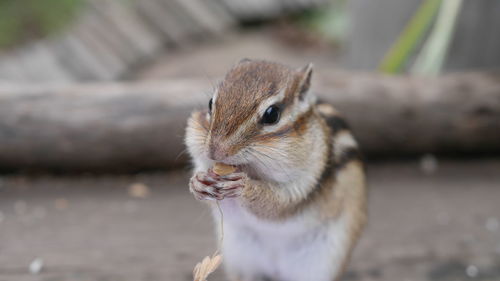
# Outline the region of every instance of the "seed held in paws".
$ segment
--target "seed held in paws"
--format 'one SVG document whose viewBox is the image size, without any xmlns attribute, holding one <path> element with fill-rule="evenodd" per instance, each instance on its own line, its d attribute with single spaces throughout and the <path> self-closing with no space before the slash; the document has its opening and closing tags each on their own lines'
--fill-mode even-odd
<svg viewBox="0 0 500 281">
<path fill-rule="evenodd" d="M 236 171 L 236 167 L 222 163 L 216 163 L 213 167 L 213 172 L 220 176 L 224 176 L 232 173 Z"/>
</svg>

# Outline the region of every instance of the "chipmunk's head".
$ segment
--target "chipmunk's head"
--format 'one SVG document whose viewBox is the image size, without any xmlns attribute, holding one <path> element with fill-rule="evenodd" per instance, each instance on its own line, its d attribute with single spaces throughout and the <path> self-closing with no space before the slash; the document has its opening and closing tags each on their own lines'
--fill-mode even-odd
<svg viewBox="0 0 500 281">
<path fill-rule="evenodd" d="M 192 125 L 206 125 L 199 129 L 205 132 L 197 137 L 204 142 L 199 143 L 200 147 L 199 151 L 205 154 L 210 160 L 236 165 L 246 165 L 261 166 L 282 165 L 273 162 L 286 162 L 285 157 L 293 157 L 293 143 L 303 135 L 312 112 L 313 99 L 309 93 L 312 70 L 312 64 L 298 70 L 276 63 L 246 59 L 241 61 L 230 70 L 216 89 L 208 104 L 208 112 L 204 116 L 200 115 L 197 123 Z"/>
</svg>

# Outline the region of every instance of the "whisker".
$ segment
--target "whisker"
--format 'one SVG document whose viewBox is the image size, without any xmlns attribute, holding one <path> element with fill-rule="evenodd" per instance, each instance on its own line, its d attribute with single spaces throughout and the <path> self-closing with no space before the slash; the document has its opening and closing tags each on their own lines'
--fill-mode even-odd
<svg viewBox="0 0 500 281">
<path fill-rule="evenodd" d="M 273 161 L 272 165 L 276 165 L 278 166 L 274 166 L 274 169 L 278 168 L 279 170 L 280 171 L 284 173 L 288 178 L 292 178 L 291 175 L 287 169 L 283 167 L 281 162 L 275 159 L 270 156 L 255 149 L 250 147 L 249 150 L 249 154 L 251 155 L 260 163 L 267 169 L 272 169 L 268 166 L 272 164 L 269 164 L 260 157 L 258 156 L 263 156 L 268 158 L 269 160 Z"/>
<path fill-rule="evenodd" d="M 179 158 L 187 152 L 187 148 L 186 148 L 182 150 L 177 156 L 174 161 L 174 162 L 178 160 Z"/>
<path fill-rule="evenodd" d="M 248 154 L 254 159 L 259 162 L 262 166 L 264 166 L 265 169 L 270 169 L 270 167 L 261 159 L 257 156 L 255 155 L 250 151 L 248 151 Z"/>
<path fill-rule="evenodd" d="M 280 171 L 284 173 L 288 178 L 292 178 L 290 173 L 289 170 L 284 167 L 282 162 L 274 158 L 267 154 L 257 150 L 255 148 L 251 148 L 253 152 L 265 157 L 274 162 L 272 163 L 277 165 Z M 273 148 L 272 150 L 279 153 L 283 156 L 288 156 L 286 153 L 278 149 Z M 270 148 L 272 147 L 268 147 L 262 146 L 261 147 L 266 148 Z M 254 145 L 254 147 L 258 147 L 260 146 Z"/>
<path fill-rule="evenodd" d="M 196 125 L 206 132 L 208 131 L 203 125 L 202 123 L 197 120 L 192 119 L 194 120 L 191 121 L 195 123 L 195 125 Z"/>
</svg>

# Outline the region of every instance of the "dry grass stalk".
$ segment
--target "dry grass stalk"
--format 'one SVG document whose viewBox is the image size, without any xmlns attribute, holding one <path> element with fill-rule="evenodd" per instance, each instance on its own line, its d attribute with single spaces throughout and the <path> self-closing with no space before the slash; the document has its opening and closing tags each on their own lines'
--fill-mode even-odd
<svg viewBox="0 0 500 281">
<path fill-rule="evenodd" d="M 222 255 L 219 254 L 219 249 L 211 256 L 206 256 L 201 262 L 197 263 L 193 271 L 193 281 L 206 281 L 207 277 L 217 269 L 220 265 L 222 261 Z M 216 163 L 213 168 L 213 171 L 218 175 L 223 176 L 234 172 L 236 169 L 234 166 L 226 165 L 222 163 Z M 223 226 L 223 213 L 220 207 L 219 202 L 216 202 L 220 214 L 221 226 L 221 236 L 219 245 L 221 245 L 224 237 Z"/>
<path fill-rule="evenodd" d="M 194 281 L 205 281 L 209 274 L 213 272 L 218 268 L 222 261 L 222 255 L 216 253 L 211 257 L 207 256 L 200 262 L 196 265 L 193 271 Z"/>
</svg>

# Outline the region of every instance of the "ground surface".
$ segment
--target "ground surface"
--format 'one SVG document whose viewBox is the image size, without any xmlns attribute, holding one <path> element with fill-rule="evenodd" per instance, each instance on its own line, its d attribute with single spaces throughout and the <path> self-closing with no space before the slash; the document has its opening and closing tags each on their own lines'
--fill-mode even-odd
<svg viewBox="0 0 500 281">
<path fill-rule="evenodd" d="M 11 176 L 2 178 L 0 187 L 0 281 L 57 281 L 61 280 L 88 281 L 190 280 L 191 269 L 203 256 L 213 253 L 215 239 L 212 231 L 210 215 L 205 207 L 193 199 L 186 189 L 188 174 L 182 170 L 163 174 L 143 174 L 135 176 L 121 176 L 35 177 Z M 422 173 L 417 162 L 369 165 L 370 198 L 369 205 L 370 223 L 354 256 L 345 280 L 433 281 L 500 280 L 500 160 L 441 163 L 436 173 L 429 175 Z M 130 185 L 139 182 L 149 187 L 150 194 L 145 198 L 132 197 L 128 190 Z M 44 261 L 41 273 L 34 275 L 29 273 L 29 264 L 37 257 Z M 219 271 L 211 280 L 224 280 Z"/>
</svg>

